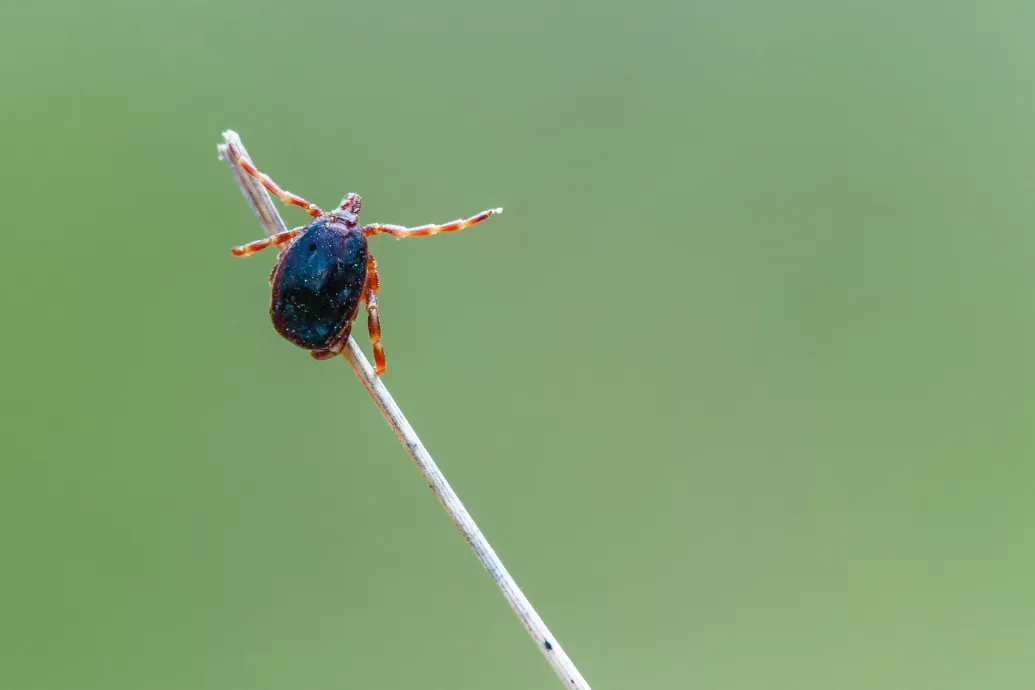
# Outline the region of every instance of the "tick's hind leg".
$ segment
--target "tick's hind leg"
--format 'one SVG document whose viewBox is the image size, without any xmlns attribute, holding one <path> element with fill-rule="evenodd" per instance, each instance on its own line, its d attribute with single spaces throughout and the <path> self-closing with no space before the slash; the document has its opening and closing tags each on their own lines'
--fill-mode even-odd
<svg viewBox="0 0 1035 690">
<path fill-rule="evenodd" d="M 351 335 L 352 322 L 356 316 L 354 311 L 348 324 L 339 336 L 327 347 L 323 349 L 316 349 L 310 350 L 310 355 L 313 359 L 320 360 L 330 359 L 340 354 L 344 349 Z"/>
<path fill-rule="evenodd" d="M 240 246 L 234 247 L 231 251 L 234 256 L 241 257 L 246 256 L 271 246 L 276 246 L 287 242 L 295 237 L 304 230 L 306 226 L 302 226 L 289 230 Z"/>
<path fill-rule="evenodd" d="M 368 318 L 368 330 L 375 361 L 375 371 L 378 376 L 382 375 L 386 368 L 386 358 L 381 342 L 381 329 L 376 295 L 379 289 L 379 280 L 376 269 L 376 262 L 368 253 L 368 263 L 367 282 L 365 296 Z"/>
<path fill-rule="evenodd" d="M 312 217 L 319 217 L 323 213 L 316 205 L 309 202 L 303 198 L 288 191 L 282 189 L 267 175 L 258 171 L 252 162 L 238 150 L 233 141 L 228 141 L 228 148 L 232 156 L 241 168 L 254 177 L 270 192 L 276 196 L 284 203 L 301 207 Z"/>
<path fill-rule="evenodd" d="M 313 359 L 322 360 L 330 359 L 340 354 L 343 347 L 338 346 L 338 349 L 311 350 L 310 354 Z M 342 342 L 342 343 L 347 342 L 347 336 Z"/>
<path fill-rule="evenodd" d="M 467 219 L 458 219 L 449 223 L 441 225 L 430 224 L 409 228 L 403 226 L 387 224 L 370 224 L 362 228 L 363 233 L 367 236 L 379 234 L 390 234 L 398 238 L 433 235 L 439 233 L 457 231 L 482 221 L 496 214 L 502 213 L 502 208 L 488 209 Z"/>
</svg>

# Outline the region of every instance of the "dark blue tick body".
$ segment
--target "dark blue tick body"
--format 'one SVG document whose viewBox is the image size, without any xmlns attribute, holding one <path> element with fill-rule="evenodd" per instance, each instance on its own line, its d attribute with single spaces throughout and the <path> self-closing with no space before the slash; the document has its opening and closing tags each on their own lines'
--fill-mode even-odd
<svg viewBox="0 0 1035 690">
<path fill-rule="evenodd" d="M 275 328 L 285 339 L 309 351 L 314 358 L 326 359 L 341 353 L 347 342 L 361 301 L 366 303 L 369 333 L 373 349 L 376 374 L 381 375 L 385 369 L 377 301 L 379 284 L 375 261 L 368 251 L 367 240 L 368 236 L 385 233 L 399 238 L 431 235 L 463 229 L 501 212 L 502 208 L 490 209 L 466 219 L 459 219 L 443 225 L 424 225 L 412 228 L 378 223 L 360 226 L 358 218 L 362 202 L 358 194 L 348 193 L 337 208 L 325 214 L 314 204 L 277 186 L 268 176 L 258 171 L 250 160 L 232 142 L 228 142 L 228 151 L 240 168 L 285 203 L 301 207 L 315 219 L 309 225 L 288 230 L 232 249 L 233 256 L 246 256 L 271 246 L 279 246 L 291 242 L 281 254 L 270 278 L 271 293 L 270 316 Z"/>
<path fill-rule="evenodd" d="M 314 356 L 336 353 L 348 337 L 360 303 L 367 277 L 368 255 L 366 238 L 359 228 L 322 217 L 310 224 L 283 253 L 271 277 L 272 292 L 270 314 L 275 329 L 287 340 L 314 352 Z"/>
</svg>

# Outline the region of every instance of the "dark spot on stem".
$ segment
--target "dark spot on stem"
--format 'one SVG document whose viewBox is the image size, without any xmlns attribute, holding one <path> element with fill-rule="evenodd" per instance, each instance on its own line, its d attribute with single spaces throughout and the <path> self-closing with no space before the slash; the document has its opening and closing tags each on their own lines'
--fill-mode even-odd
<svg viewBox="0 0 1035 690">
<path fill-rule="evenodd" d="M 553 649 L 553 646 L 549 640 L 545 640 L 547 641 L 544 641 L 544 645 L 545 649 L 549 651 Z"/>
</svg>

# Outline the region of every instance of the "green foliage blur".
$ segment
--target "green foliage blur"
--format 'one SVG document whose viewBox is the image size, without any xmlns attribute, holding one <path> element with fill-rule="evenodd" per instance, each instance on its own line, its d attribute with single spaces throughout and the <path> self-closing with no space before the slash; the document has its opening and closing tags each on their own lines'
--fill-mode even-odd
<svg viewBox="0 0 1035 690">
<path fill-rule="evenodd" d="M 263 232 L 214 151 L 223 128 L 238 129 L 258 165 L 284 186 L 325 206 L 358 191 L 366 222 L 437 223 L 501 204 L 507 213 L 462 233 L 402 242 L 376 237 L 388 385 L 496 548 L 593 687 L 825 690 L 1035 688 L 1035 468 L 1035 247 L 1033 190 L 1035 3 L 823 2 L 816 1 L 388 2 L 11 2 L 0 5 L 0 183 L 4 236 L 0 259 L 0 685 L 2 690 L 556 689 L 557 682 L 342 360 L 316 362 L 275 334 L 266 315 L 272 251 L 233 260 L 228 250 Z M 306 222 L 299 209 L 283 210 L 289 224 Z"/>
</svg>

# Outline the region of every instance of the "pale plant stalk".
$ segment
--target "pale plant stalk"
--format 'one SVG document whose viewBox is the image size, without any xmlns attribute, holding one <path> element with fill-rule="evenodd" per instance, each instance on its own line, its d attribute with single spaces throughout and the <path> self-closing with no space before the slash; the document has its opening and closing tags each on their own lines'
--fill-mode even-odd
<svg viewBox="0 0 1035 690">
<path fill-rule="evenodd" d="M 354 340 L 350 337 L 343 355 L 414 462 L 458 529 L 488 572 L 535 643 L 566 687 L 575 690 L 589 690 L 590 687 L 504 566 L 430 455 L 399 407 Z M 220 156 L 229 166 L 237 182 L 268 236 L 287 229 L 267 191 L 252 177 L 242 170 L 228 153 L 228 144 L 233 142 L 244 155 L 249 156 L 238 135 L 230 130 L 224 132 L 225 143 L 218 146 Z"/>
</svg>

